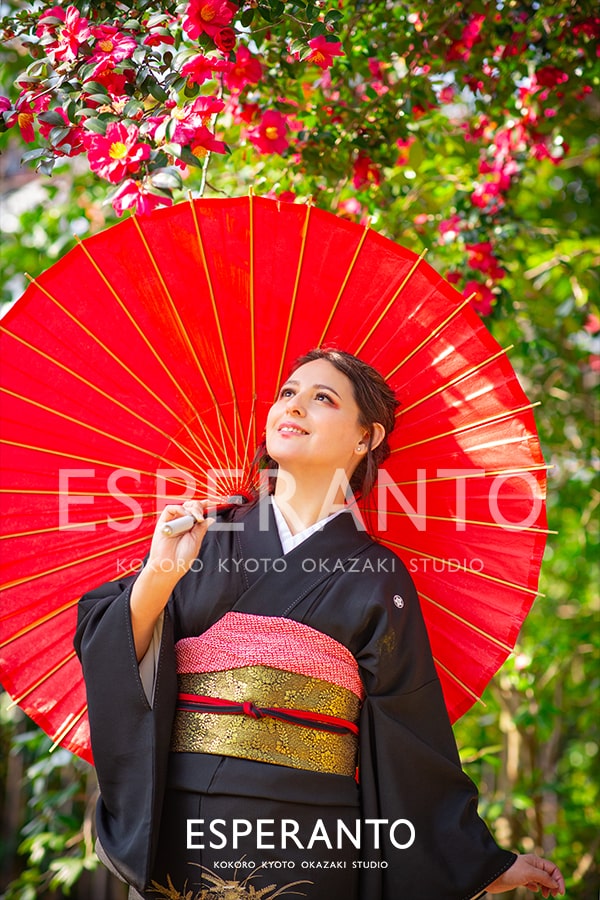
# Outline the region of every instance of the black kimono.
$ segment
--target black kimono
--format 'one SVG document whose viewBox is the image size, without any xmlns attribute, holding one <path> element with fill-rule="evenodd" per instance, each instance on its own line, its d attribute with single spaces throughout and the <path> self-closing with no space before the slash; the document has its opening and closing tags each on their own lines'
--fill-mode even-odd
<svg viewBox="0 0 600 900">
<path fill-rule="evenodd" d="M 314 900 L 340 895 L 350 900 L 467 900 L 478 895 L 514 862 L 515 855 L 498 847 L 477 813 L 477 790 L 461 769 L 414 586 L 401 560 L 358 528 L 352 513 L 343 512 L 284 557 L 269 500 L 226 513 L 223 530 L 213 527 L 205 538 L 196 564 L 179 582 L 166 609 L 152 706 L 148 701 L 139 676 L 129 616 L 129 597 L 134 578 L 109 583 L 81 598 L 75 644 L 86 680 L 93 751 L 101 793 L 96 823 L 102 847 L 123 878 L 149 898 L 161 895 L 148 891 L 151 881 L 166 886 L 168 876 L 178 890 L 199 888 L 203 867 L 213 873 L 212 885 L 251 877 L 254 889 L 304 882 L 293 889 Z M 239 753 L 173 752 L 172 728 L 179 700 L 174 646 L 180 639 L 204 634 L 233 612 L 254 622 L 273 617 L 302 624 L 349 650 L 357 664 L 364 689 L 359 721 L 358 776 L 265 761 L 261 757 L 245 758 Z M 281 844 L 280 821 L 297 823 L 296 837 Z M 233 840 L 230 817 L 247 823 L 248 836 Z M 181 846 L 189 832 L 200 852 Z M 177 853 L 192 864 L 183 870 L 173 860 Z M 259 821 L 269 823 L 258 842 Z"/>
</svg>

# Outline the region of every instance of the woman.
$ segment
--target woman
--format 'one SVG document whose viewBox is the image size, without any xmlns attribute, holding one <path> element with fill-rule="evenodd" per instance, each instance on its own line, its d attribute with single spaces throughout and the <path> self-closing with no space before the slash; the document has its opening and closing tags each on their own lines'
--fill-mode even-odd
<svg viewBox="0 0 600 900">
<path fill-rule="evenodd" d="M 526 885 L 553 897 L 565 889 L 558 867 L 533 855 L 517 855 L 498 848 L 476 810 L 477 792 L 460 767 L 414 586 L 398 557 L 368 537 L 346 502 L 347 486 L 367 494 L 388 451 L 387 438 L 394 425 L 395 397 L 377 372 L 348 353 L 317 350 L 299 359 L 269 413 L 259 465 L 273 468 L 273 493 L 247 506 L 228 510 L 218 522 L 203 515 L 208 504 L 197 501 L 167 507 L 160 517 L 145 566 L 137 577 L 105 586 L 82 598 L 76 643 L 87 683 L 92 742 L 101 792 L 97 818 L 101 851 L 132 888 L 130 897 L 183 896 L 250 896 L 250 886 L 264 898 L 296 891 L 314 900 L 343 896 L 348 900 L 460 900 Z M 191 532 L 167 536 L 163 527 L 188 512 L 197 518 Z"/>
</svg>

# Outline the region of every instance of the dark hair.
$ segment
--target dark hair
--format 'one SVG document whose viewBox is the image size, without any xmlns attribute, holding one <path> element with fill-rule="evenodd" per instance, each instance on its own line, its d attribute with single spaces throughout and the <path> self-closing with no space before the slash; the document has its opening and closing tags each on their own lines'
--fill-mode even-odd
<svg viewBox="0 0 600 900">
<path fill-rule="evenodd" d="M 290 371 L 290 375 L 301 366 L 316 360 L 326 360 L 348 378 L 352 384 L 354 399 L 359 409 L 359 425 L 369 432 L 369 440 L 366 456 L 361 460 L 350 479 L 350 487 L 354 493 L 366 497 L 372 489 L 376 481 L 379 466 L 387 459 L 390 453 L 388 438 L 394 427 L 396 410 L 399 404 L 392 389 L 377 370 L 357 357 L 344 351 L 320 348 L 316 348 L 296 359 Z M 256 469 L 277 468 L 277 464 L 267 453 L 264 439 L 257 449 L 253 464 Z M 386 435 L 377 447 L 371 447 L 373 438 L 372 427 L 374 423 L 381 423 Z"/>
</svg>

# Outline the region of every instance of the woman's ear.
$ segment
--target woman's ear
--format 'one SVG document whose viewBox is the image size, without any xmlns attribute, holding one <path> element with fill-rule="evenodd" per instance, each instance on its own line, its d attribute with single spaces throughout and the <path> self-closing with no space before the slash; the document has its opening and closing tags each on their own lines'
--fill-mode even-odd
<svg viewBox="0 0 600 900">
<path fill-rule="evenodd" d="M 373 450 L 382 443 L 385 437 L 385 430 L 384 426 L 377 422 L 371 426 L 371 442 L 370 446 L 371 450 Z M 367 441 L 367 447 L 368 445 L 368 439 Z"/>
</svg>

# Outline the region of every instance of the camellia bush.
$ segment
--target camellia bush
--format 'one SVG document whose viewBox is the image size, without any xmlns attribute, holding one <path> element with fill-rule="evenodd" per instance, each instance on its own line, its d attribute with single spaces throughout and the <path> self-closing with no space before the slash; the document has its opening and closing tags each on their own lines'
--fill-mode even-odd
<svg viewBox="0 0 600 900">
<path fill-rule="evenodd" d="M 22 289 L 24 269 L 35 276 L 70 248 L 75 233 L 82 238 L 130 212 L 140 216 L 190 196 L 237 196 L 250 190 L 286 202 L 311 203 L 372 227 L 427 257 L 472 303 L 510 355 L 532 402 L 540 402 L 538 422 L 549 473 L 550 534 L 539 598 L 524 627 L 517 650 L 485 694 L 486 707 L 476 707 L 455 727 L 464 760 L 482 792 L 482 809 L 501 843 L 526 850 L 542 848 L 565 869 L 570 900 L 591 900 L 600 887 L 598 867 L 600 729 L 593 705 L 600 689 L 600 652 L 598 642 L 598 408 L 593 396 L 600 382 L 599 243 L 600 173 L 600 13 L 590 0 L 292 0 L 118 0 L 23 3 L 7 0 L 2 28 L 5 75 L 0 87 L 0 134 L 6 189 L 3 245 L 0 249 L 4 301 L 13 301 Z M 89 779 L 77 765 L 70 774 L 80 785 L 77 813 L 57 771 L 37 773 L 38 796 L 29 798 L 30 816 L 22 825 L 26 872 L 14 878 L 11 897 L 44 896 L 41 885 L 74 890 L 91 867 Z M 42 781 L 52 793 L 53 825 L 41 810 Z M 9 713 L 0 720 L 0 737 L 11 732 Z M 85 840 L 78 838 L 84 806 Z"/>
<path fill-rule="evenodd" d="M 516 217 L 511 199 L 535 169 L 543 165 L 549 177 L 591 150 L 579 120 L 597 111 L 599 17 L 592 3 L 474 3 L 299 0 L 195 0 L 161 3 L 106 0 L 102 3 L 44 4 L 15 12 L 4 24 L 4 37 L 23 63 L 12 92 L 0 101 L 4 129 L 17 129 L 28 146 L 22 158 L 46 175 L 65 157 L 84 157 L 91 172 L 106 183 L 106 195 L 119 215 L 128 209 L 142 214 L 181 197 L 185 188 L 202 190 L 213 170 L 211 156 L 229 156 L 213 166 L 249 180 L 244 168 L 251 168 L 257 189 L 275 191 L 283 200 L 312 196 L 314 202 L 355 218 L 384 218 L 386 211 L 405 214 L 416 230 L 428 233 L 433 222 L 437 242 L 453 248 L 446 274 L 472 296 L 478 311 L 487 316 L 501 293 L 506 270 L 505 239 L 514 237 Z M 448 161 L 441 171 L 429 165 L 442 154 Z M 276 170 L 276 183 L 262 174 Z"/>
</svg>

